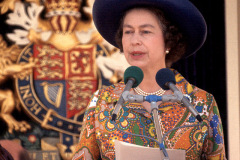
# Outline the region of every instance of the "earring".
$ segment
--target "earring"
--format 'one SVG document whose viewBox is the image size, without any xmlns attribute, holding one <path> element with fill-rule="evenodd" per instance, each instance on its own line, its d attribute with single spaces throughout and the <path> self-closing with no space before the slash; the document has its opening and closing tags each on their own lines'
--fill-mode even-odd
<svg viewBox="0 0 240 160">
<path fill-rule="evenodd" d="M 168 54 L 169 54 L 169 50 L 166 50 L 165 53 Z"/>
</svg>

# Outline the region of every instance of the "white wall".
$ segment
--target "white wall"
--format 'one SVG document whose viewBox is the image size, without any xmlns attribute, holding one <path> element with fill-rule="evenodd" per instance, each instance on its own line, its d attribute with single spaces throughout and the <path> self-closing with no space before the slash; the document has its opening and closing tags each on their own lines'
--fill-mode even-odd
<svg viewBox="0 0 240 160">
<path fill-rule="evenodd" d="M 239 11 L 240 7 L 239 6 L 240 0 L 225 0 L 225 7 L 226 41 L 226 65 L 227 71 L 227 92 L 228 126 L 228 144 L 229 142 L 228 150 L 228 154 L 229 160 L 240 160 L 240 134 L 240 121 L 239 117 L 240 113 L 240 91 L 240 83 L 239 79 L 240 69 L 239 53 L 240 34 Z"/>
</svg>

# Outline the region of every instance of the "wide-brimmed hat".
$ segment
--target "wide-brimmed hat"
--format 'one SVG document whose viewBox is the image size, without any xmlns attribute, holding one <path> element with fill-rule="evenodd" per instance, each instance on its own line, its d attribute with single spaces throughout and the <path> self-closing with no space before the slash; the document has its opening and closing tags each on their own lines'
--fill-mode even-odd
<svg viewBox="0 0 240 160">
<path fill-rule="evenodd" d="M 120 24 L 120 20 L 122 17 L 125 11 L 136 6 L 151 6 L 156 7 L 163 11 L 170 21 L 171 21 L 181 30 L 185 37 L 187 41 L 187 46 L 185 56 L 188 56 L 196 52 L 203 44 L 206 38 L 207 30 L 206 24 L 204 19 L 202 15 L 196 7 L 188 0 L 95 0 L 93 7 L 93 20 L 97 29 L 104 39 L 105 39 L 111 44 L 118 47 L 115 41 L 115 36 Z"/>
</svg>

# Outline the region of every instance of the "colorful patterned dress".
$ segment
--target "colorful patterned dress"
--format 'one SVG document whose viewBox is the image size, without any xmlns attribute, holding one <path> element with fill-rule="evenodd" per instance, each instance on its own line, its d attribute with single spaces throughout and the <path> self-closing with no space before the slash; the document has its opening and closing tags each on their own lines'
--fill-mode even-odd
<svg viewBox="0 0 240 160">
<path fill-rule="evenodd" d="M 88 159 L 86 160 L 97 159 L 111 160 L 115 159 L 114 141 L 117 140 L 139 145 L 151 147 L 158 147 L 157 143 L 149 139 L 135 136 L 132 136 L 121 131 L 122 130 L 128 132 L 143 135 L 157 139 L 156 136 L 154 123 L 152 115 L 139 103 L 133 103 L 125 102 L 116 120 L 116 124 L 121 130 L 120 130 L 115 127 L 111 121 L 111 117 L 115 104 L 118 100 L 125 86 L 123 82 L 98 91 L 94 94 L 85 114 L 84 124 L 80 137 L 80 141 L 76 148 L 76 152 L 72 160 L 81 159 Z M 193 127 L 188 127 L 180 128 L 169 133 L 164 139 L 164 144 L 167 149 L 182 149 L 186 151 L 186 159 L 215 159 L 213 160 L 225 159 L 225 151 L 222 125 L 221 120 L 216 102 L 212 95 L 188 83 L 178 72 L 174 70 L 175 76 L 177 83 L 176 85 L 183 94 L 187 94 L 191 97 L 193 105 L 203 119 L 203 123 L 199 126 Z M 198 122 L 194 116 L 190 113 L 188 109 L 184 107 L 180 104 L 175 102 L 164 102 L 159 105 L 160 124 L 162 129 L 162 135 L 174 128 L 181 126 L 197 124 Z"/>
</svg>

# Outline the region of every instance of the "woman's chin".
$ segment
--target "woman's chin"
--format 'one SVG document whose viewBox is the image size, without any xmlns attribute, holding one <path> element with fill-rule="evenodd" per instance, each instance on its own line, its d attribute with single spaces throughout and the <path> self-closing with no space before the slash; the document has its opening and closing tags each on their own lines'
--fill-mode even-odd
<svg viewBox="0 0 240 160">
<path fill-rule="evenodd" d="M 146 67 L 146 64 L 141 63 L 137 62 L 139 63 L 134 62 L 136 63 L 128 63 L 132 66 L 136 66 L 140 68 L 142 68 Z"/>
</svg>

